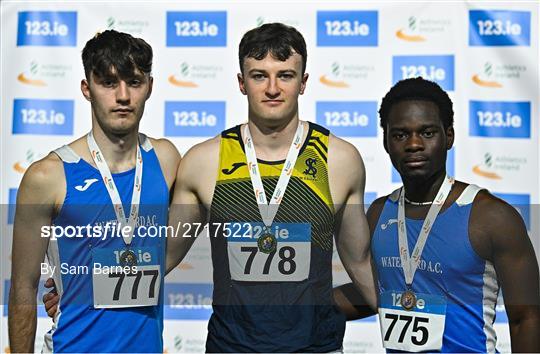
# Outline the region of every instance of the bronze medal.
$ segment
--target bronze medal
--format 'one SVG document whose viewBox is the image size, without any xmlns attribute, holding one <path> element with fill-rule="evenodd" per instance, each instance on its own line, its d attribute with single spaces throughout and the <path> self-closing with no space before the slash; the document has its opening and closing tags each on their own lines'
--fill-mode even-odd
<svg viewBox="0 0 540 354">
<path fill-rule="evenodd" d="M 273 234 L 269 233 L 266 233 L 259 237 L 257 242 L 259 250 L 264 253 L 269 254 L 275 251 L 277 247 L 277 240 Z"/>
<path fill-rule="evenodd" d="M 136 256 L 134 252 L 128 249 L 127 249 L 121 254 L 120 259 L 120 264 L 124 267 L 132 267 L 137 265 L 137 261 Z"/>
<path fill-rule="evenodd" d="M 407 290 L 402 293 L 401 300 L 401 305 L 405 310 L 409 311 L 413 309 L 416 305 L 416 296 L 413 291 L 409 290 Z"/>
</svg>

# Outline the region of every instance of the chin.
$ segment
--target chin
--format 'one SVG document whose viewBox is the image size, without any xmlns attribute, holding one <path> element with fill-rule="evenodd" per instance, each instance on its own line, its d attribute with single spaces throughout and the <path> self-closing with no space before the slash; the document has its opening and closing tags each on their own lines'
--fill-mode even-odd
<svg viewBox="0 0 540 354">
<path fill-rule="evenodd" d="M 399 171 L 400 176 L 401 174 L 402 179 L 406 179 L 425 180 L 429 178 L 431 174 L 427 171 L 423 169 L 408 169 L 404 168 L 406 169 L 401 169 L 401 171 Z"/>
<path fill-rule="evenodd" d="M 114 135 L 119 136 L 124 136 L 129 134 L 136 130 L 136 125 L 132 125 L 128 126 L 123 125 L 121 126 L 117 126 L 109 127 L 109 131 Z"/>
</svg>

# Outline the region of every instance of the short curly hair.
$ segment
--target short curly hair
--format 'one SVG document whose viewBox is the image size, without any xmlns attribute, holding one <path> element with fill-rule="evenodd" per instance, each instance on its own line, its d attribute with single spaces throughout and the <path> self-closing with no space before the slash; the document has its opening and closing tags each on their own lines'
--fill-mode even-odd
<svg viewBox="0 0 540 354">
<path fill-rule="evenodd" d="M 390 111 L 393 105 L 401 101 L 414 100 L 428 101 L 436 104 L 439 110 L 439 116 L 445 129 L 453 127 L 454 119 L 453 103 L 446 92 L 436 83 L 422 78 L 423 77 L 416 77 L 402 80 L 396 83 L 384 97 L 379 110 L 380 120 L 380 125 L 385 133 Z"/>
<path fill-rule="evenodd" d="M 239 61 L 241 73 L 243 71 L 243 63 L 246 58 L 253 58 L 257 60 L 262 60 L 270 53 L 272 57 L 281 61 L 285 61 L 295 53 L 299 54 L 302 58 L 302 74 L 304 74 L 306 69 L 307 55 L 306 43 L 301 33 L 293 27 L 280 23 L 266 23 L 245 33 L 239 45 Z"/>
<path fill-rule="evenodd" d="M 112 30 L 107 30 L 97 34 L 87 42 L 82 52 L 82 59 L 86 78 L 90 79 L 92 73 L 98 77 L 104 77 L 110 74 L 113 67 L 121 78 L 131 77 L 137 69 L 146 74 L 151 74 L 153 53 L 151 46 L 141 38 L 134 38 L 129 34 Z"/>
</svg>

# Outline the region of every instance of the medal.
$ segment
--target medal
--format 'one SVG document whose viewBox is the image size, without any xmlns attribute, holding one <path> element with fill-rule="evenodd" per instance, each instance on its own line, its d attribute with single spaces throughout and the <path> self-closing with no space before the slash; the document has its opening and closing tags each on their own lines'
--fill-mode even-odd
<svg viewBox="0 0 540 354">
<path fill-rule="evenodd" d="M 134 234 L 138 216 L 141 192 L 143 167 L 143 163 L 142 156 L 138 141 L 136 147 L 136 153 L 135 174 L 134 178 L 130 212 L 128 217 L 126 217 L 120 196 L 109 168 L 99 147 L 96 142 L 91 131 L 87 136 L 87 142 L 93 159 L 99 171 L 111 200 L 116 217 L 120 228 L 124 225 L 130 227 L 130 235 L 125 235 L 122 233 L 124 243 L 127 247 L 120 257 L 120 262 L 122 266 L 135 266 L 137 262 L 135 253 L 129 249 Z"/>
<path fill-rule="evenodd" d="M 446 176 L 433 202 L 429 202 L 431 205 L 422 227 L 411 255 L 409 255 L 405 211 L 405 191 L 403 186 L 401 190 L 398 203 L 398 241 L 400 258 L 405 279 L 408 290 L 404 291 L 401 296 L 401 305 L 405 310 L 409 311 L 413 310 L 416 305 L 416 296 L 412 289 L 412 285 L 415 273 L 421 260 L 421 256 L 430 232 L 441 209 L 450 192 L 454 182 L 453 178 Z"/>
<path fill-rule="evenodd" d="M 284 195 L 295 165 L 301 146 L 303 134 L 303 123 L 299 122 L 295 135 L 289 149 L 284 165 L 270 201 L 268 203 L 258 166 L 253 140 L 249 128 L 249 124 L 245 126 L 244 133 L 244 141 L 245 153 L 253 189 L 261 217 L 265 226 L 262 237 L 261 235 L 257 241 L 259 251 L 268 254 L 276 251 L 278 240 L 271 232 L 270 228 L 277 212 Z"/>
<path fill-rule="evenodd" d="M 269 233 L 266 233 L 259 237 L 257 242 L 259 250 L 264 253 L 269 254 L 276 251 L 277 245 L 277 240 L 273 234 Z"/>
<path fill-rule="evenodd" d="M 413 309 L 416 305 L 416 296 L 414 292 L 410 290 L 407 290 L 402 293 L 401 298 L 401 305 L 405 310 L 409 311 Z"/>
<path fill-rule="evenodd" d="M 135 253 L 131 250 L 127 249 L 121 254 L 120 258 L 120 262 L 121 266 L 126 267 L 126 266 L 131 268 L 137 265 L 137 261 Z"/>
</svg>

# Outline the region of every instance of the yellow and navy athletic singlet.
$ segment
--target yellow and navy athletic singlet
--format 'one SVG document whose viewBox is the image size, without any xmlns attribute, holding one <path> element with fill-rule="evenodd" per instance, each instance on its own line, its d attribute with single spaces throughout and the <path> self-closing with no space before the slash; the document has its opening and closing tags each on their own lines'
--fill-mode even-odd
<svg viewBox="0 0 540 354">
<path fill-rule="evenodd" d="M 123 252 L 126 247 L 121 236 L 108 233 L 108 237 L 96 237 L 95 231 L 91 234 L 84 229 L 75 236 L 63 236 L 49 242 L 47 254 L 50 265 L 57 267 L 53 276 L 60 299 L 53 327 L 45 336 L 43 352 L 163 352 L 162 334 L 163 326 L 163 284 L 166 237 L 150 237 L 150 230 L 167 224 L 169 191 L 156 154 L 149 140 L 140 134 L 143 168 L 139 215 L 131 248 L 137 255 L 143 254 L 136 267 L 151 267 L 162 270 L 158 280 L 158 272 L 137 273 L 137 284 L 133 283 L 134 277 L 128 275 L 120 281 L 120 277 L 113 275 L 113 288 L 121 301 L 124 295 L 130 301 L 140 301 L 143 296 L 158 297 L 157 306 L 113 308 L 96 308 L 94 301 L 96 289 L 94 275 L 95 270 L 102 272 L 112 269 L 105 262 L 114 260 L 115 252 Z M 53 225 L 68 231 L 80 226 L 114 224 L 116 219 L 111 200 L 99 171 L 79 156 L 67 145 L 54 151 L 62 159 L 66 182 L 66 194 L 60 213 L 53 221 Z M 135 168 L 124 172 L 112 174 L 127 216 L 130 210 L 135 174 Z M 158 283 L 162 284 L 159 291 L 151 293 Z"/>
<path fill-rule="evenodd" d="M 290 181 L 270 230 L 278 241 L 274 252 L 266 253 L 258 248 L 259 237 L 264 234 L 263 225 L 249 173 L 239 125 L 221 133 L 219 172 L 210 210 L 210 234 L 214 272 L 213 313 L 209 321 L 206 348 L 207 352 L 326 352 L 341 349 L 344 329 L 344 318 L 333 305 L 332 284 L 332 257 L 334 220 L 334 208 L 329 188 L 327 159 L 329 131 L 318 125 L 309 122 L 309 130 L 296 162 Z M 257 161 L 267 197 L 272 195 L 285 161 Z"/>
</svg>

